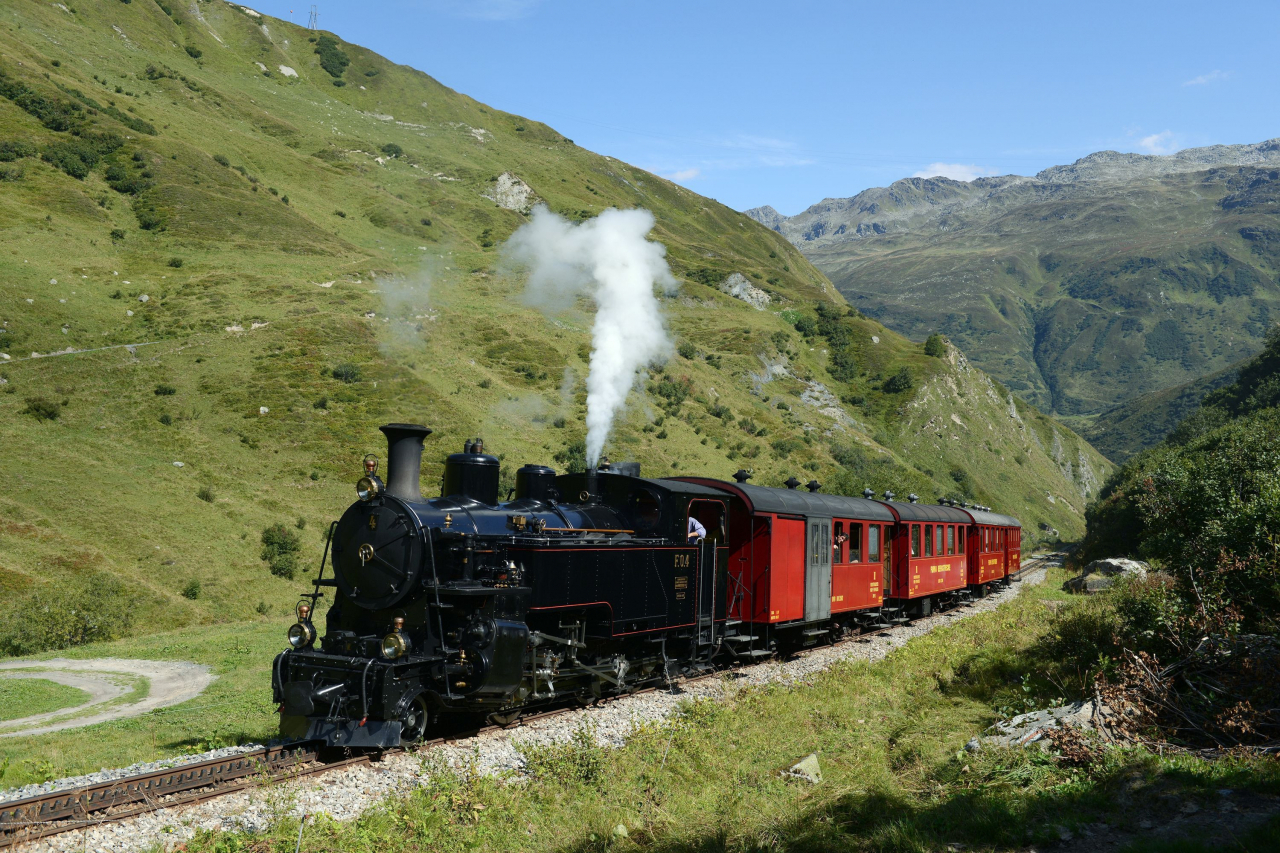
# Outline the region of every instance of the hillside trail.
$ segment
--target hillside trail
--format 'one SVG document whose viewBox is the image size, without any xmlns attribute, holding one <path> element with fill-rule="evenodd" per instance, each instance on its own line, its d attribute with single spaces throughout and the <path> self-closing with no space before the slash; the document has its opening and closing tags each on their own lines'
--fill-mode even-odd
<svg viewBox="0 0 1280 853">
<path fill-rule="evenodd" d="M 199 696 L 216 678 L 206 666 L 182 661 L 159 661 L 104 658 L 77 660 L 59 658 L 44 661 L 18 660 L 0 662 L 0 678 L 34 678 L 52 681 L 86 691 L 91 698 L 77 706 L 8 721 L 0 725 L 0 738 L 46 734 L 144 714 L 150 711 L 179 704 Z M 141 697 L 133 701 L 110 704 L 132 691 L 131 683 L 140 678 L 145 682 Z"/>
</svg>

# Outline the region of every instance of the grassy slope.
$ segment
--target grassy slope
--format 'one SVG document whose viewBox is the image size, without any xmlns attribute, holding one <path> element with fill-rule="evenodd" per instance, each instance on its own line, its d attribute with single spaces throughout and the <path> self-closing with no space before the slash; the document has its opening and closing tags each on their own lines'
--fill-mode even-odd
<svg viewBox="0 0 1280 853">
<path fill-rule="evenodd" d="M 1136 454 L 1157 444 L 1183 420 L 1197 409 L 1205 395 L 1234 381 L 1245 359 L 1223 369 L 1196 380 L 1137 397 L 1100 413 L 1080 428 L 1082 434 L 1096 448 L 1114 462 L 1121 465 Z"/>
<path fill-rule="evenodd" d="M 493 110 L 351 44 L 342 89 L 320 67 L 308 31 L 216 1 L 172 8 L 172 18 L 151 0 L 60 7 L 32 3 L 9 8 L 0 22 L 0 68 L 43 94 L 64 99 L 59 84 L 155 124 L 155 137 L 129 130 L 103 114 L 91 118 L 94 127 L 127 137 L 113 160 L 155 182 L 138 200 L 109 189 L 102 165 L 78 181 L 34 157 L 9 163 L 0 195 L 0 339 L 13 360 L 0 365 L 0 478 L 0 586 L 11 596 L 94 569 L 117 574 L 143 596 L 137 627 L 151 632 L 246 618 L 287 609 L 299 584 L 270 577 L 259 558 L 258 534 L 268 522 L 305 520 L 304 554 L 318 559 L 325 524 L 348 502 L 361 455 L 383 450 L 375 426 L 386 420 L 421 421 L 436 429 L 423 466 L 428 485 L 465 435 L 482 434 L 510 469 L 526 461 L 545 461 L 582 435 L 583 392 L 590 314 L 580 308 L 551 320 L 521 304 L 519 282 L 499 274 L 498 246 L 524 219 L 482 197 L 500 172 L 514 171 L 555 209 L 579 219 L 613 205 L 651 208 L 677 275 L 715 280 L 737 270 L 771 291 L 781 310 L 838 298 L 830 284 L 779 236 L 725 207 L 630 166 L 583 150 L 539 123 Z M 703 284 L 688 283 L 665 305 L 674 334 L 700 351 L 666 368 L 694 390 L 678 414 L 655 428 L 656 402 L 640 394 L 620 426 L 609 453 L 645 460 L 646 472 L 695 471 L 725 477 L 745 464 L 766 484 L 795 475 L 836 477 L 831 444 L 861 444 L 886 464 L 866 469 L 869 485 L 930 496 L 952 488 L 951 466 L 968 465 L 975 498 L 1074 536 L 1093 475 L 1080 476 L 1078 457 L 1099 473 L 1107 463 L 1066 429 L 1034 414 L 1036 442 L 988 431 L 996 457 L 1026 453 L 1033 465 L 1013 484 L 956 442 L 940 455 L 920 442 L 901 416 L 914 395 L 879 392 L 878 380 L 905 365 L 934 392 L 929 405 L 998 423 L 1005 395 L 960 397 L 954 368 L 870 320 L 854 319 L 863 367 L 857 383 L 842 389 L 826 378 L 822 346 L 803 342 L 782 315 L 753 309 Z M 801 400 L 806 377 L 868 400 L 846 427 Z M 0 98 L 0 138 L 45 146 L 62 137 Z M 790 372 L 754 392 L 762 358 L 790 363 Z M 35 397 L 64 404 L 60 418 L 44 422 L 23 411 Z M 36 359 L 28 354 L 148 342 L 153 345 Z M 707 411 L 716 403 L 749 420 L 758 437 Z M 341 383 L 326 371 L 344 361 L 360 367 L 360 382 Z M 135 209 L 154 212 L 167 227 L 143 231 Z M 374 155 L 388 142 L 402 146 L 405 156 L 379 163 Z M 783 458 L 771 440 L 809 435 Z M 194 578 L 202 582 L 195 600 L 180 594 Z M 1040 493 L 1075 496 L 1052 505 Z"/>
<path fill-rule="evenodd" d="M 1091 415 L 1126 400 L 1216 372 L 1259 348 L 1267 326 L 1280 316 L 1280 245 L 1275 239 L 1276 186 L 1273 169 L 1223 169 L 1122 182 L 1037 190 L 1026 184 L 1002 190 L 991 204 L 968 199 L 969 207 L 945 215 L 935 212 L 909 222 L 906 230 L 851 241 L 815 243 L 804 250 L 855 305 L 899 331 L 917 338 L 939 329 L 951 336 L 977 363 L 1023 397 L 1059 416 Z M 892 218 L 893 205 L 885 201 L 885 214 Z"/>
</svg>

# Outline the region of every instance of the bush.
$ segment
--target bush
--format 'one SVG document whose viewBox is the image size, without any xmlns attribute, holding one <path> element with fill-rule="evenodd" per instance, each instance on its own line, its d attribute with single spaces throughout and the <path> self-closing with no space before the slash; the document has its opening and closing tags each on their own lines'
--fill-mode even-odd
<svg viewBox="0 0 1280 853">
<path fill-rule="evenodd" d="M 305 529 L 307 525 L 307 520 L 303 517 L 298 517 L 295 523 L 297 529 L 301 530 Z"/>
<path fill-rule="evenodd" d="M 325 396 L 320 398 L 313 403 L 313 408 L 318 409 L 327 409 L 329 404 L 328 396 Z"/>
<path fill-rule="evenodd" d="M 43 397 L 26 398 L 26 407 L 22 413 L 32 415 L 38 420 L 52 421 L 58 419 L 62 408 L 61 404 Z"/>
<path fill-rule="evenodd" d="M 349 57 L 341 50 L 337 41 L 329 35 L 320 35 L 316 42 L 315 52 L 320 58 L 320 66 L 334 78 L 341 77 L 350 62 Z M 335 81 L 335 85 L 340 82 Z"/>
<path fill-rule="evenodd" d="M 172 416 L 167 413 L 163 413 L 158 419 L 162 425 L 168 426 L 172 425 L 173 421 Z"/>
<path fill-rule="evenodd" d="M 159 384 L 155 386 L 154 393 L 157 396 L 171 396 L 176 394 L 176 389 L 172 386 L 164 384 Z"/>
<path fill-rule="evenodd" d="M 194 59 L 199 59 L 202 55 L 202 51 L 197 47 L 190 45 L 186 45 L 184 49 L 189 56 Z"/>
<path fill-rule="evenodd" d="M 298 557 L 301 547 L 299 536 L 282 524 L 277 523 L 264 529 L 261 537 L 262 549 L 260 558 L 268 563 L 271 573 L 275 576 L 290 580 L 294 578 L 298 569 Z"/>
<path fill-rule="evenodd" d="M 794 322 L 794 328 L 804 336 L 810 337 L 817 333 L 818 329 L 817 323 L 814 319 L 804 315 L 800 315 Z"/>
<path fill-rule="evenodd" d="M 173 257 L 168 260 L 168 266 L 172 268 L 181 268 L 184 264 L 184 259 L 177 257 Z"/>
<path fill-rule="evenodd" d="M 391 157 L 401 157 L 404 153 L 402 147 L 395 143 L 388 143 L 381 146 L 381 151 Z"/>
<path fill-rule="evenodd" d="M 195 495 L 201 500 L 208 503 L 214 503 L 216 500 L 216 494 L 212 487 L 206 485 L 201 487 Z"/>
<path fill-rule="evenodd" d="M 342 210 L 335 210 L 334 213 L 337 216 L 345 219 L 347 216 L 346 212 Z"/>
<path fill-rule="evenodd" d="M 944 357 L 946 353 L 946 338 L 942 335 L 938 333 L 934 333 L 927 338 L 924 345 L 924 354 L 938 358 Z"/>
<path fill-rule="evenodd" d="M 16 600 L 8 599 L 0 608 L 0 654 L 15 656 L 82 645 L 92 642 L 116 639 L 126 635 L 132 627 L 135 598 L 119 580 L 107 574 L 95 572 L 88 575 L 63 579 L 39 585 L 32 593 Z"/>
<path fill-rule="evenodd" d="M 899 393 L 911 390 L 914 386 L 914 381 L 908 368 L 903 367 L 896 373 L 883 383 L 882 390 L 888 393 Z"/>
<path fill-rule="evenodd" d="M 21 158 L 32 157 L 36 154 L 36 148 L 28 143 L 17 141 L 0 141 L 0 162 L 10 162 Z"/>
<path fill-rule="evenodd" d="M 182 596 L 191 600 L 195 600 L 199 598 L 201 591 L 201 584 L 199 580 L 192 580 L 181 590 Z"/>
<path fill-rule="evenodd" d="M 697 354 L 697 349 L 693 344 L 687 341 L 683 341 L 678 344 L 677 349 L 678 354 L 683 358 L 687 360 L 691 360 L 695 358 Z"/>
<path fill-rule="evenodd" d="M 361 369 L 356 365 L 349 362 L 344 362 L 333 368 L 332 373 L 333 377 L 345 383 L 352 384 L 361 381 Z"/>
<path fill-rule="evenodd" d="M 230 163 L 228 158 L 222 154 L 218 154 L 213 156 L 213 160 L 217 163 L 225 167 L 230 167 Z"/>
<path fill-rule="evenodd" d="M 117 241 L 125 239 L 126 235 L 125 231 L 121 229 L 112 229 L 110 233 L 110 237 L 113 241 Z"/>
</svg>

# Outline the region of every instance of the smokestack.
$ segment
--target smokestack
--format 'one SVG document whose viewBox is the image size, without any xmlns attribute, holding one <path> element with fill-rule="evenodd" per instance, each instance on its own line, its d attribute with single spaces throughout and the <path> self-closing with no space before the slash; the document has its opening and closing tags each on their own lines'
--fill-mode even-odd
<svg viewBox="0 0 1280 853">
<path fill-rule="evenodd" d="M 420 480 L 421 458 L 424 438 L 431 434 L 432 430 L 421 425 L 395 423 L 383 425 L 379 428 L 387 438 L 388 446 L 387 473 L 387 494 L 405 501 L 421 501 Z"/>
</svg>

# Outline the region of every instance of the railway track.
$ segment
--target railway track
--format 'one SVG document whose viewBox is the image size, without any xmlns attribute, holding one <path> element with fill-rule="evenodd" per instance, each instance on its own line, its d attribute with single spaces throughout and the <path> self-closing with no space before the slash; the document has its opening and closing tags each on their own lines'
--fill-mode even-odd
<svg viewBox="0 0 1280 853">
<path fill-rule="evenodd" d="M 326 759 L 313 743 L 294 743 L 267 747 L 233 756 L 197 762 L 94 784 L 0 803 L 0 850 L 38 839 L 120 820 L 157 810 L 195 804 L 266 783 L 315 775 L 379 760 L 380 754 Z M 571 712 L 577 708 L 557 708 L 531 714 L 508 726 L 486 726 L 423 742 L 412 749 L 423 751 L 492 731 Z M 1010 578 L 1017 582 L 1028 574 L 1062 557 L 1056 553 L 1030 559 Z M 680 679 L 685 684 L 719 676 L 726 669 Z M 608 701 L 665 688 L 650 687 L 604 701 Z M 940 611 L 920 621 L 931 621 L 950 611 Z M 855 636 L 836 643 L 854 641 Z M 812 649 L 798 653 L 801 657 Z"/>
</svg>

